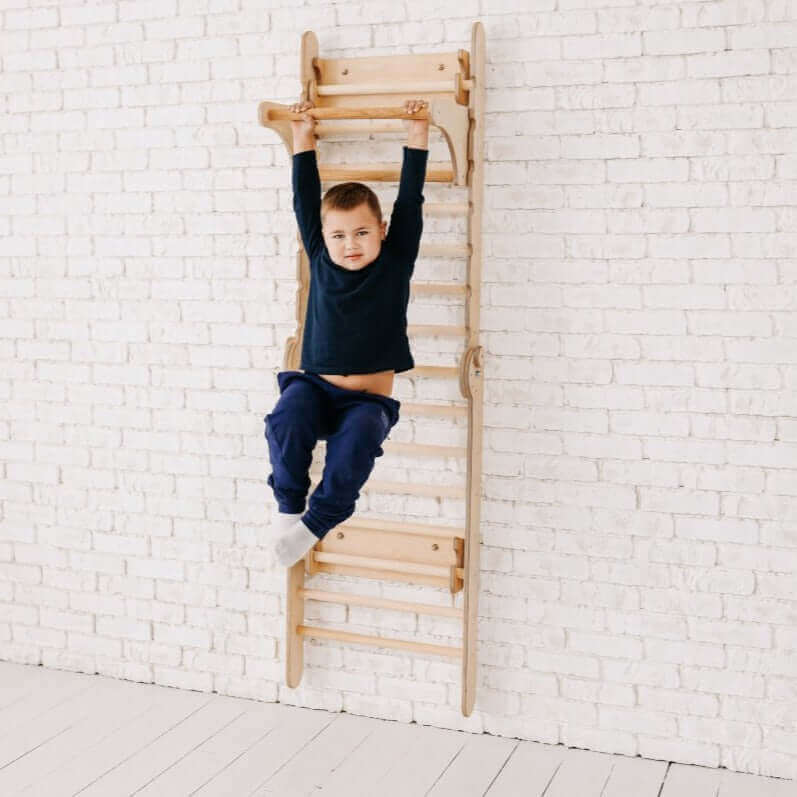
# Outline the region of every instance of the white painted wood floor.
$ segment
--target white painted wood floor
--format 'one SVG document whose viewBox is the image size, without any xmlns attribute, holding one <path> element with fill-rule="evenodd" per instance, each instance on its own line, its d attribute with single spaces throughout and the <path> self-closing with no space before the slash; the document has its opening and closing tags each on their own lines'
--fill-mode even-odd
<svg viewBox="0 0 797 797">
<path fill-rule="evenodd" d="M 586 751 L 545 744 L 473 734 L 118 680 L 106 677 L 0 662 L 0 795 L 108 797 L 135 795 L 140 797 L 198 795 L 202 797 L 278 796 L 371 797 L 471 797 L 737 797 L 796 797 L 797 781 Z"/>
</svg>

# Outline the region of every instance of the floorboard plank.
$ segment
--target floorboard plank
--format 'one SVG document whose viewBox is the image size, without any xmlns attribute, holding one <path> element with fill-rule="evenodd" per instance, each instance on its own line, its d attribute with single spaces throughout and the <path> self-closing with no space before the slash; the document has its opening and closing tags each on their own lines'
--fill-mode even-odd
<svg viewBox="0 0 797 797">
<path fill-rule="evenodd" d="M 24 797 L 71 797 L 94 783 L 146 747 L 212 699 L 210 695 L 189 691 L 171 689 L 152 685 L 154 701 L 144 713 L 128 722 L 93 747 L 79 755 L 53 773 L 38 781 L 28 790 L 24 792 Z"/>
<path fill-rule="evenodd" d="M 610 775 L 602 793 L 600 797 L 658 797 L 667 769 L 667 762 L 620 755 L 613 755 L 611 759 L 612 767 Z"/>
<path fill-rule="evenodd" d="M 87 717 L 96 706 L 96 700 L 109 699 L 115 694 L 119 694 L 118 685 L 98 681 L 96 686 L 80 686 L 78 692 L 73 692 L 73 686 L 69 684 L 67 697 L 57 688 L 48 695 L 44 694 L 29 702 L 30 714 L 16 717 L 16 725 L 4 725 L 5 732 L 0 740 L 0 794 L 2 794 L 2 784 L 8 781 L 11 770 L 26 766 L 22 762 L 37 750 L 45 747 Z M 15 710 L 12 715 L 20 712 Z"/>
<path fill-rule="evenodd" d="M 322 787 L 325 779 L 338 766 L 373 732 L 379 720 L 342 713 L 337 715 L 335 721 L 326 726 L 302 749 L 301 754 L 294 757 L 262 782 L 252 794 L 261 797 L 267 795 L 310 794 Z"/>
<path fill-rule="evenodd" d="M 430 797 L 482 797 L 518 744 L 515 740 L 482 734 L 476 735 L 471 734 L 460 752 L 452 761 L 428 793 Z"/>
<path fill-rule="evenodd" d="M 136 797 L 173 797 L 177 795 L 189 795 L 201 788 L 228 767 L 254 745 L 280 725 L 283 715 L 273 709 L 275 704 L 267 704 L 260 708 L 248 701 L 241 701 L 250 706 L 242 714 L 188 754 L 181 758 L 136 794 Z"/>
<path fill-rule="evenodd" d="M 230 723 L 243 712 L 238 701 L 214 696 L 171 728 L 94 782 L 81 793 L 81 797 L 107 797 L 111 795 L 131 794 L 147 785 L 177 760 L 201 744 L 223 727 Z"/>
<path fill-rule="evenodd" d="M 22 790 L 49 773 L 59 768 L 86 749 L 90 748 L 133 716 L 143 711 L 151 692 L 141 685 L 127 682 L 108 689 L 105 682 L 98 680 L 98 686 L 81 695 L 82 700 L 80 709 L 63 729 L 0 770 L 0 794 L 11 794 Z M 47 714 L 39 720 L 45 733 L 49 733 L 51 715 Z"/>
<path fill-rule="evenodd" d="M 283 766 L 300 754 L 310 741 L 335 720 L 336 715 L 319 710 L 301 709 L 280 704 L 275 706 L 280 712 L 279 722 L 265 736 L 195 792 L 191 797 L 225 797 L 250 795 Z"/>
<path fill-rule="evenodd" d="M 718 797 L 797 797 L 797 781 L 767 777 L 744 773 L 739 773 L 723 770 Z"/>
<path fill-rule="evenodd" d="M 677 764 L 671 764 L 668 769 L 660 797 L 717 797 L 718 793 L 721 775 L 720 770 L 701 767 Z"/>
<path fill-rule="evenodd" d="M 405 755 L 417 738 L 417 726 L 396 722 L 388 722 L 380 721 L 371 731 L 365 740 L 325 778 L 321 787 L 314 794 L 325 797 L 370 797 L 381 792 L 376 785 L 396 762 Z"/>
<path fill-rule="evenodd" d="M 569 748 L 561 765 L 557 770 L 548 788 L 543 794 L 547 797 L 600 797 L 610 775 L 612 766 L 612 755 L 577 749 Z"/>
<path fill-rule="evenodd" d="M 552 780 L 557 770 L 564 760 L 567 749 L 562 745 L 551 745 L 527 741 L 520 741 L 506 763 L 485 794 L 489 797 L 516 797 L 520 792 L 526 797 L 541 797 Z"/>
<path fill-rule="evenodd" d="M 41 677 L 37 674 L 29 676 L 28 685 L 18 684 L 14 697 L 10 703 L 0 709 L 0 751 L 3 751 L 3 737 L 13 731 L 14 735 L 26 724 L 35 725 L 37 720 L 45 714 L 71 699 L 75 698 L 82 693 L 87 693 L 98 683 L 92 680 L 93 676 L 86 675 L 79 678 Z M 2 762 L 2 755 L 0 755 L 0 765 Z"/>
<path fill-rule="evenodd" d="M 465 745 L 466 741 L 465 735 L 457 732 L 425 726 L 416 726 L 418 736 L 412 746 L 394 764 L 377 784 L 374 793 L 380 797 L 423 797 L 434 785 L 440 775 Z"/>
</svg>

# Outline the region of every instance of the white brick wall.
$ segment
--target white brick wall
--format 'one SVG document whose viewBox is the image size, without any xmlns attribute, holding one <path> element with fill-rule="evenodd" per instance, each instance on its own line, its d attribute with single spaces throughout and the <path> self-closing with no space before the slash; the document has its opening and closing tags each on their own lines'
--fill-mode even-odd
<svg viewBox="0 0 797 797">
<path fill-rule="evenodd" d="M 172 0 L 86 3 L 81 0 L 2 0 L 0 15 L 0 658 L 176 686 L 783 777 L 797 777 L 797 45 L 797 5 L 781 0 L 728 0 L 628 5 L 580 1 L 537 7 L 519 0 L 297 3 L 286 0 Z M 472 718 L 459 716 L 460 668 L 451 661 L 308 641 L 303 684 L 295 691 L 284 688 L 284 572 L 266 570 L 260 542 L 273 507 L 262 419 L 275 403 L 285 338 L 292 332 L 296 241 L 287 153 L 275 134 L 256 125 L 256 104 L 265 99 L 291 103 L 298 95 L 298 49 L 302 30 L 315 30 L 324 57 L 468 49 L 474 19 L 485 25 L 488 53 L 482 330 L 486 357 L 479 695 Z M 451 644 L 460 640 L 457 622 L 309 602 L 308 621 Z M 358 509 L 376 516 L 462 519 L 458 502 L 364 494 Z M 463 445 L 465 426 L 403 419 L 391 437 Z M 463 475 L 386 457 L 377 463 L 377 476 L 460 484 Z M 398 400 L 457 398 L 456 385 L 398 379 Z M 463 323 L 460 308 L 418 302 L 409 321 Z M 416 341 L 417 361 L 453 365 L 459 352 L 448 342 Z M 426 219 L 426 241 L 463 242 L 464 224 L 450 219 Z M 463 263 L 421 259 L 419 279 L 451 279 Z M 396 160 L 401 139 L 371 141 L 363 158 Z M 418 596 L 407 586 L 362 582 L 359 590 L 391 597 Z M 321 152 L 332 160 L 352 159 L 350 145 L 324 140 Z M 462 200 L 462 190 L 429 184 L 428 201 Z M 430 158 L 442 161 L 447 151 L 433 133 Z M 374 186 L 389 210 L 394 186 Z"/>
</svg>

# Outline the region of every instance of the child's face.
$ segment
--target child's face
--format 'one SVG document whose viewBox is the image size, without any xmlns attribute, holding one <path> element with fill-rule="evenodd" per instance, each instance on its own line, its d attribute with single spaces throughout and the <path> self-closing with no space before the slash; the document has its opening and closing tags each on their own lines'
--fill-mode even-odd
<svg viewBox="0 0 797 797">
<path fill-rule="evenodd" d="M 375 260 L 379 254 L 382 242 L 386 236 L 387 221 L 379 223 L 367 204 L 363 203 L 349 210 L 330 209 L 325 212 L 322 224 L 322 234 L 332 261 L 337 265 L 349 270 L 359 270 Z"/>
</svg>

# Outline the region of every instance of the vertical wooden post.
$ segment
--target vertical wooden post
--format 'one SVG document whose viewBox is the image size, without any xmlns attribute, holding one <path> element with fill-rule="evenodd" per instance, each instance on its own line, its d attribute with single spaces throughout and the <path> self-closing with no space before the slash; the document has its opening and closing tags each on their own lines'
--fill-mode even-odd
<svg viewBox="0 0 797 797">
<path fill-rule="evenodd" d="M 481 348 L 479 344 L 482 246 L 483 168 L 485 89 L 485 72 L 486 50 L 483 23 L 476 21 L 472 27 L 470 62 L 470 76 L 472 83 L 469 102 L 471 123 L 468 147 L 470 166 L 468 177 L 470 208 L 468 219 L 468 240 L 471 246 L 471 253 L 468 264 L 468 284 L 470 289 L 466 301 L 466 324 L 469 334 L 465 375 L 469 406 L 466 530 L 464 572 L 465 570 L 462 671 L 462 712 L 466 717 L 471 715 L 475 702 L 478 666 L 477 652 L 478 636 L 478 599 L 480 587 L 480 521 L 483 409 Z"/>
</svg>

